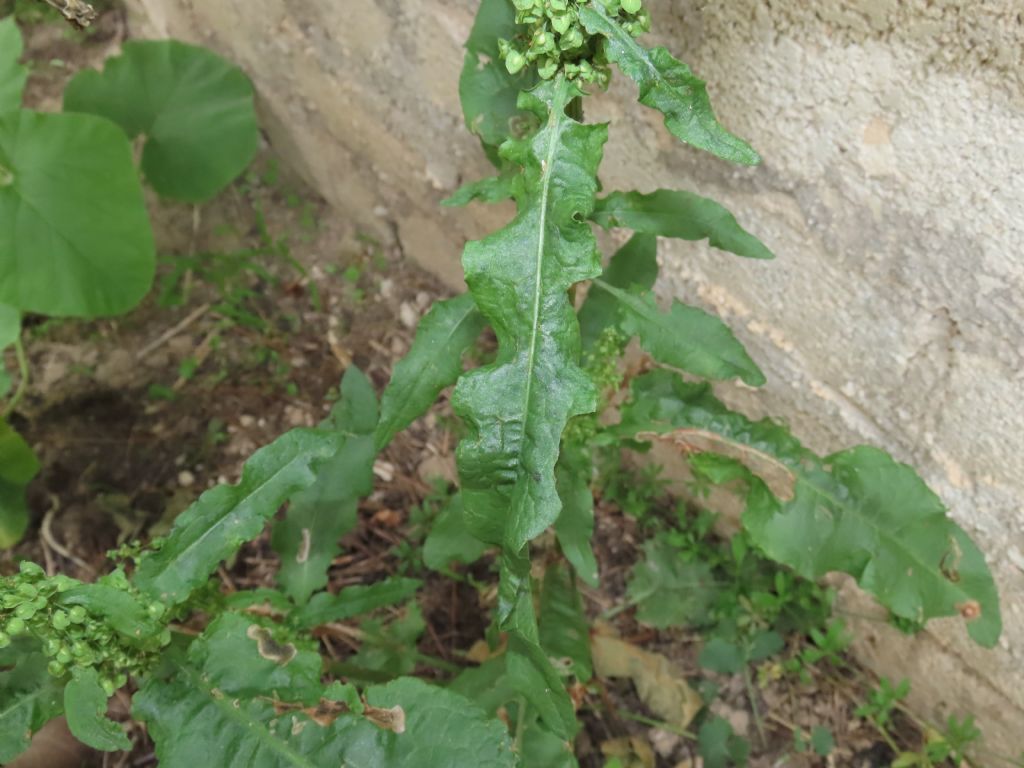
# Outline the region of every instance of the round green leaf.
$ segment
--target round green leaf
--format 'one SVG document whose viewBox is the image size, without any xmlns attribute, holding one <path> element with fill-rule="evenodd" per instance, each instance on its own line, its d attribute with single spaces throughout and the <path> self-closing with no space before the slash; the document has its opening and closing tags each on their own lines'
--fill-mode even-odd
<svg viewBox="0 0 1024 768">
<path fill-rule="evenodd" d="M 95 316 L 121 314 L 137 304 L 150 288 L 155 270 L 155 247 L 139 180 L 132 163 L 130 146 L 121 131 L 109 121 L 89 115 L 48 114 L 20 111 L 0 115 L 0 301 L 19 310 L 55 316 Z"/>
<path fill-rule="evenodd" d="M 242 173 L 254 157 L 259 141 L 252 85 L 243 71 L 210 51 L 175 41 L 132 41 L 125 44 L 122 55 L 108 61 L 103 72 L 85 71 L 78 74 L 65 90 L 64 107 L 67 112 L 84 112 L 104 116 L 119 124 L 130 137 L 146 135 L 141 167 L 148 181 L 161 196 L 197 203 L 210 199 Z"/>
<path fill-rule="evenodd" d="M 0 112 L 18 109 L 21 104 L 22 93 L 27 79 L 28 69 L 19 63 L 23 51 L 23 44 L 21 35 L 13 16 L 0 21 Z"/>
<path fill-rule="evenodd" d="M 21 329 L 21 314 L 15 308 L 0 302 L 0 352 L 15 342 L 20 335 Z M 0 363 L 0 368 L 2 368 L 2 363 Z"/>
</svg>

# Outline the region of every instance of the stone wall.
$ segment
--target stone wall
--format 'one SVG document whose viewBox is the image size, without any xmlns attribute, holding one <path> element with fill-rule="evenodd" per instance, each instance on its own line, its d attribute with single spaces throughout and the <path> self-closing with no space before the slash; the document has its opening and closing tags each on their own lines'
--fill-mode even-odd
<svg viewBox="0 0 1024 768">
<path fill-rule="evenodd" d="M 915 704 L 929 714 L 978 712 L 992 748 L 1005 753 L 1024 751 L 1024 448 L 1024 16 L 1017 0 L 733 0 L 649 0 L 661 41 L 708 79 L 721 121 L 754 144 L 766 160 L 758 169 L 737 169 L 677 144 L 662 128 L 659 117 L 635 106 L 632 86 L 620 80 L 589 108 L 588 117 L 615 121 L 602 178 L 607 188 L 685 187 L 721 200 L 780 257 L 773 263 L 747 262 L 689 244 L 663 244 L 660 291 L 720 312 L 748 345 L 771 379 L 763 394 L 733 389 L 725 396 L 755 414 L 780 414 L 813 447 L 826 453 L 857 442 L 877 443 L 919 468 L 990 557 L 1002 591 L 1007 633 L 996 652 L 972 649 L 959 621 L 939 622 L 915 642 L 897 636 L 875 621 L 864 625 L 858 652 L 881 673 L 914 676 Z M 135 23 L 147 34 L 200 41 L 236 59 L 256 80 L 270 138 L 294 167 L 350 218 L 400 242 L 406 253 L 458 285 L 461 244 L 500 223 L 504 210 L 441 211 L 437 203 L 461 182 L 486 174 L 487 164 L 461 124 L 456 85 L 475 0 L 134 0 Z"/>
</svg>

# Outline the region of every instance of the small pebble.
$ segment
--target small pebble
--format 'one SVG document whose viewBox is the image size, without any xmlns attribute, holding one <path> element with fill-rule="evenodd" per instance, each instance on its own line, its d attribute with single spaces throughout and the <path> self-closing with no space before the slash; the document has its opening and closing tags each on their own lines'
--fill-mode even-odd
<svg viewBox="0 0 1024 768">
<path fill-rule="evenodd" d="M 403 302 L 400 306 L 399 315 L 402 324 L 411 329 L 415 328 L 419 320 L 419 315 L 412 305 L 407 302 Z"/>
<path fill-rule="evenodd" d="M 187 488 L 193 486 L 196 480 L 195 476 L 190 470 L 182 470 L 178 475 L 177 479 L 180 487 Z"/>
<path fill-rule="evenodd" d="M 395 466 L 389 462 L 381 460 L 377 460 L 373 466 L 373 471 L 375 476 L 382 481 L 388 483 L 393 481 L 395 473 Z"/>
</svg>

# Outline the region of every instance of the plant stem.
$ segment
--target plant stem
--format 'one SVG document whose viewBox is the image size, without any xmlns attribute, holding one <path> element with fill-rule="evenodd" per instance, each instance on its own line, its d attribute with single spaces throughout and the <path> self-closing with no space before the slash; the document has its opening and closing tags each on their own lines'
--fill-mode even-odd
<svg viewBox="0 0 1024 768">
<path fill-rule="evenodd" d="M 516 727 L 516 733 L 514 738 L 513 751 L 517 754 L 521 754 L 523 736 L 525 731 L 526 719 L 526 708 L 527 706 L 525 696 L 520 696 L 517 700 L 517 710 L 518 708 Z"/>
<path fill-rule="evenodd" d="M 758 734 L 762 747 L 767 745 L 764 725 L 752 680 L 749 665 L 744 664 L 743 677 L 753 716 Z"/>
<path fill-rule="evenodd" d="M 430 655 L 417 652 L 416 659 L 421 663 L 451 674 L 458 674 L 462 672 L 464 668 L 452 662 Z"/>
<path fill-rule="evenodd" d="M 13 413 L 23 397 L 27 389 L 29 381 L 29 366 L 27 357 L 21 337 L 19 336 L 15 341 L 14 346 L 19 369 L 19 382 L 14 394 L 3 411 L 2 417 L 6 419 Z"/>
<path fill-rule="evenodd" d="M 655 728 L 678 735 L 691 740 L 697 741 L 697 735 L 687 729 L 683 728 L 639 714 L 631 712 L 627 710 L 621 710 L 617 713 L 622 717 Z"/>
</svg>

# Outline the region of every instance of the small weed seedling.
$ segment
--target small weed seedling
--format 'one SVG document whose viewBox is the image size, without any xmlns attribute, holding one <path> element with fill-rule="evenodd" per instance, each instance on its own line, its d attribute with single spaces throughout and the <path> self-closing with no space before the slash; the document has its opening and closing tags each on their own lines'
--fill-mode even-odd
<svg viewBox="0 0 1024 768">
<path fill-rule="evenodd" d="M 597 173 L 614 126 L 585 122 L 585 98 L 608 83 L 613 66 L 638 84 L 640 103 L 664 114 L 666 130 L 683 142 L 726 161 L 753 165 L 758 153 L 716 122 L 703 81 L 664 48 L 647 49 L 637 40 L 652 24 L 642 0 L 482 0 L 468 44 L 460 89 L 467 123 L 496 167 L 495 175 L 459 190 L 449 204 L 512 200 L 518 212 L 501 230 L 466 246 L 462 260 L 469 292 L 433 305 L 379 401 L 370 381 L 354 367 L 347 371 L 330 415 L 319 427 L 288 432 L 247 460 L 239 483 L 210 489 L 179 517 L 166 537 L 132 549 L 113 572 L 90 584 L 45 575 L 32 563 L 0 581 L 0 692 L 0 763 L 14 758 L 43 723 L 63 712 L 74 736 L 100 750 L 128 748 L 123 728 L 106 718 L 108 696 L 127 685 L 134 717 L 145 724 L 162 768 L 193 768 L 221 755 L 253 767 L 349 765 L 413 768 L 558 768 L 571 765 L 582 711 L 598 706 L 585 691 L 595 668 L 579 584 L 598 585 L 601 576 L 592 548 L 595 471 L 607 450 L 667 440 L 688 455 L 705 482 L 732 487 L 745 501 L 743 542 L 721 554 L 716 567 L 686 559 L 687 541 L 654 534 L 628 594 L 642 621 L 707 623 L 717 630 L 702 659 L 717 668 L 742 670 L 781 651 L 780 626 L 818 609 L 817 597 L 795 582 L 769 580 L 751 553 L 758 552 L 812 583 L 829 571 L 846 571 L 901 619 L 921 623 L 938 616 L 961 616 L 972 639 L 990 648 L 1002 632 L 995 587 L 981 553 L 916 474 L 879 449 L 861 446 L 819 458 L 774 420 L 752 421 L 717 400 L 709 382 L 737 379 L 756 388 L 766 378 L 722 320 L 676 301 L 664 311 L 653 298 L 658 237 L 700 240 L 743 258 L 770 259 L 770 251 L 716 202 L 683 190 L 602 192 Z M 342 536 L 355 527 L 359 500 L 373 491 L 375 457 L 453 383 L 452 406 L 465 431 L 457 450 L 459 491 L 434 521 L 423 548 L 439 566 L 488 550 L 495 553 L 494 599 L 483 603 L 490 625 L 473 666 L 432 659 L 416 647 L 425 623 L 415 599 L 421 581 L 404 575 L 331 592 L 327 575 Z M 112 128 L 83 115 L 27 116 L 0 113 L 0 206 L 19 205 L 19 178 L 29 171 L 9 157 L 14 126 L 44 150 L 63 117 L 81 124 L 71 133 L 113 141 Z M 276 588 L 220 594 L 210 576 L 269 523 L 280 565 Z M 137 86 L 133 68 L 149 60 L 143 49 L 126 47 L 125 59 L 69 88 L 67 106 L 85 110 Z M 706 767 L 742 764 L 749 748 L 722 718 L 705 718 L 696 737 Z M 216 188 L 201 161 L 183 176 L 164 177 L 159 137 L 149 135 L 142 170 L 189 200 Z M 113 209 L 137 207 L 137 180 L 126 171 L 122 197 L 95 181 L 81 188 Z M 224 126 L 187 121 L 187 136 L 217 153 L 238 142 Z M 632 238 L 604 265 L 593 227 L 633 230 Z M 633 337 L 650 357 L 647 372 L 624 381 L 619 359 Z M 488 326 L 498 342 L 494 360 L 466 371 L 466 357 Z M 325 658 L 319 639 L 335 633 L 359 648 L 348 657 Z M 19 300 L 0 273 L 0 299 L 19 311 L 47 311 L 45 304 Z M 31 466 L 3 463 L 2 488 L 23 486 Z M 118 173 L 118 151 L 94 155 L 96 180 Z M 81 298 L 92 277 L 70 272 L 69 296 Z M 880 698 L 868 714 L 878 721 L 892 709 Z M 430 684 L 415 676 L 426 665 L 439 673 Z M 105 243 L 120 242 L 105 231 L 90 234 Z M 733 583 L 754 562 L 751 580 Z"/>
</svg>

